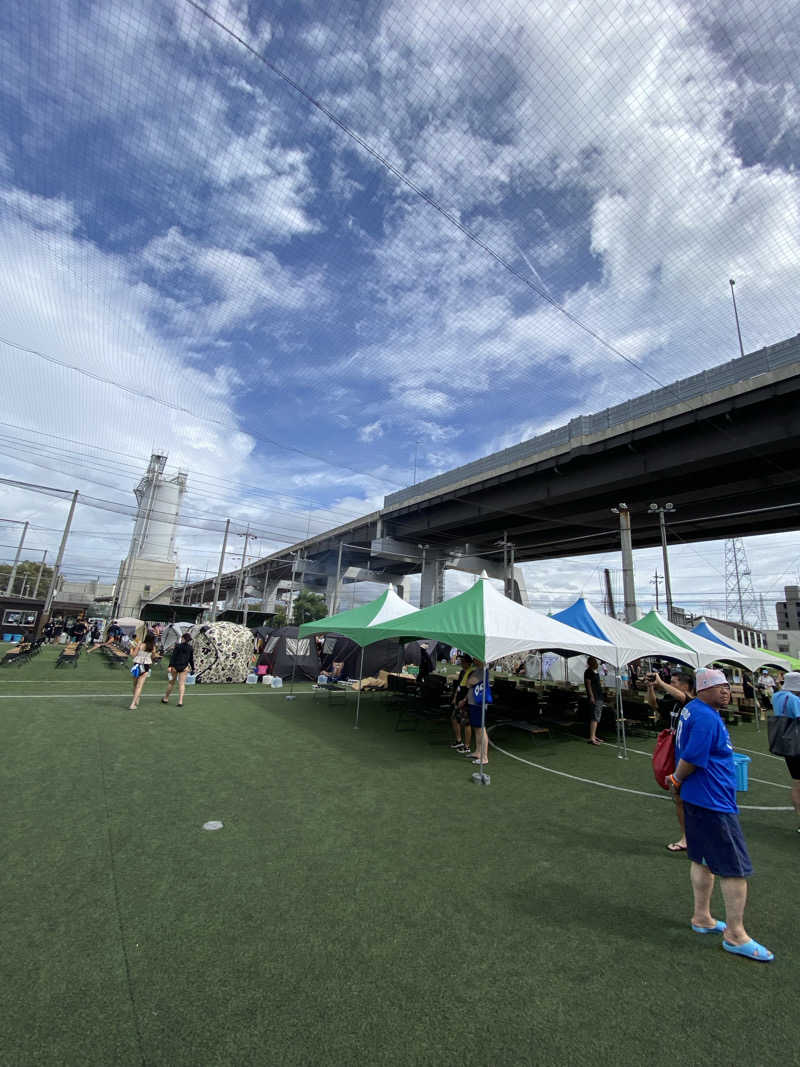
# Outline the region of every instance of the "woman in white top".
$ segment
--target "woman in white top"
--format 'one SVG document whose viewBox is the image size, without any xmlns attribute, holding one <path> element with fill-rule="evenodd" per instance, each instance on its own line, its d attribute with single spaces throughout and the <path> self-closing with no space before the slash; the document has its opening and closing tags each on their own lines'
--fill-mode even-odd
<svg viewBox="0 0 800 1067">
<path fill-rule="evenodd" d="M 129 710 L 135 710 L 138 706 L 142 689 L 151 669 L 155 647 L 155 635 L 149 631 L 142 641 L 134 645 L 131 650 L 135 669 L 138 665 L 139 669 L 133 679 L 133 696 Z"/>
</svg>

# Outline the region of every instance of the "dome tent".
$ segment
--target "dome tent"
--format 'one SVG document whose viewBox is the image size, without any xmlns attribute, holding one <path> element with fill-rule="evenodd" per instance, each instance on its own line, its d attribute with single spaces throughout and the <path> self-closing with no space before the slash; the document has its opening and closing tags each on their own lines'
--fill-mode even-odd
<svg viewBox="0 0 800 1067">
<path fill-rule="evenodd" d="M 173 622 L 166 626 L 162 634 L 161 643 L 162 651 L 165 653 L 171 652 L 175 645 L 180 642 L 183 634 L 191 631 L 194 627 L 192 623 L 184 622 Z"/>
<path fill-rule="evenodd" d="M 362 664 L 362 648 L 348 637 L 331 631 L 325 637 L 321 659 L 323 669 L 329 670 L 334 662 L 343 662 L 342 677 L 350 679 L 377 675 L 380 670 L 392 672 L 400 671 L 403 663 L 402 648 L 397 640 L 392 639 L 376 642 L 364 648 Z"/>
<path fill-rule="evenodd" d="M 254 646 L 254 639 L 250 630 L 237 624 L 223 621 L 194 626 L 191 630 L 197 683 L 240 683 L 245 681 L 250 669 Z"/>
<path fill-rule="evenodd" d="M 274 631 L 267 640 L 260 662 L 266 662 L 270 669 L 271 674 L 284 680 L 294 677 L 298 679 L 303 678 L 315 681 L 319 674 L 320 664 L 316 644 L 312 636 L 298 637 L 298 626 L 285 626 Z"/>
</svg>

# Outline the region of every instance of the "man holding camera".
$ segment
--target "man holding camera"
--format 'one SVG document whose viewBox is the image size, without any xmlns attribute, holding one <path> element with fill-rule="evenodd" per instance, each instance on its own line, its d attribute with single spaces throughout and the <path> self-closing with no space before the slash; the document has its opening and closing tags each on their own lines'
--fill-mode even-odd
<svg viewBox="0 0 800 1067">
<path fill-rule="evenodd" d="M 694 696 L 694 682 L 690 675 L 676 672 L 671 674 L 669 683 L 665 682 L 656 671 L 646 674 L 647 690 L 646 699 L 649 706 L 659 713 L 659 728 L 663 722 L 674 731 L 682 709 Z M 683 804 L 679 795 L 675 792 L 674 797 L 677 815 L 681 831 L 680 839 L 665 846 L 670 853 L 686 852 L 687 847 Z M 659 703 L 655 692 L 657 688 L 664 693 Z"/>
</svg>

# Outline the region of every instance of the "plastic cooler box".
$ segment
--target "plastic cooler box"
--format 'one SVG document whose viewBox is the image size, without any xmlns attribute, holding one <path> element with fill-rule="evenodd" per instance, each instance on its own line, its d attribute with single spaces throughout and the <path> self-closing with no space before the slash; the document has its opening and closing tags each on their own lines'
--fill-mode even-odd
<svg viewBox="0 0 800 1067">
<path fill-rule="evenodd" d="M 736 791 L 748 791 L 748 765 L 751 761 L 751 757 L 738 753 L 734 753 L 734 762 L 736 778 Z"/>
</svg>

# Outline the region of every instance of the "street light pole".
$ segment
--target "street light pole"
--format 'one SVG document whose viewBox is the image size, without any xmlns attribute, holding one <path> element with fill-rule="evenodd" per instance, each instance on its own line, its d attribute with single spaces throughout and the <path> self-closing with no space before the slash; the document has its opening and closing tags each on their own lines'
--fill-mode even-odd
<svg viewBox="0 0 800 1067">
<path fill-rule="evenodd" d="M 744 354 L 739 320 L 734 291 L 735 281 L 732 277 L 729 281 L 733 303 L 740 353 L 743 358 Z"/>
</svg>

